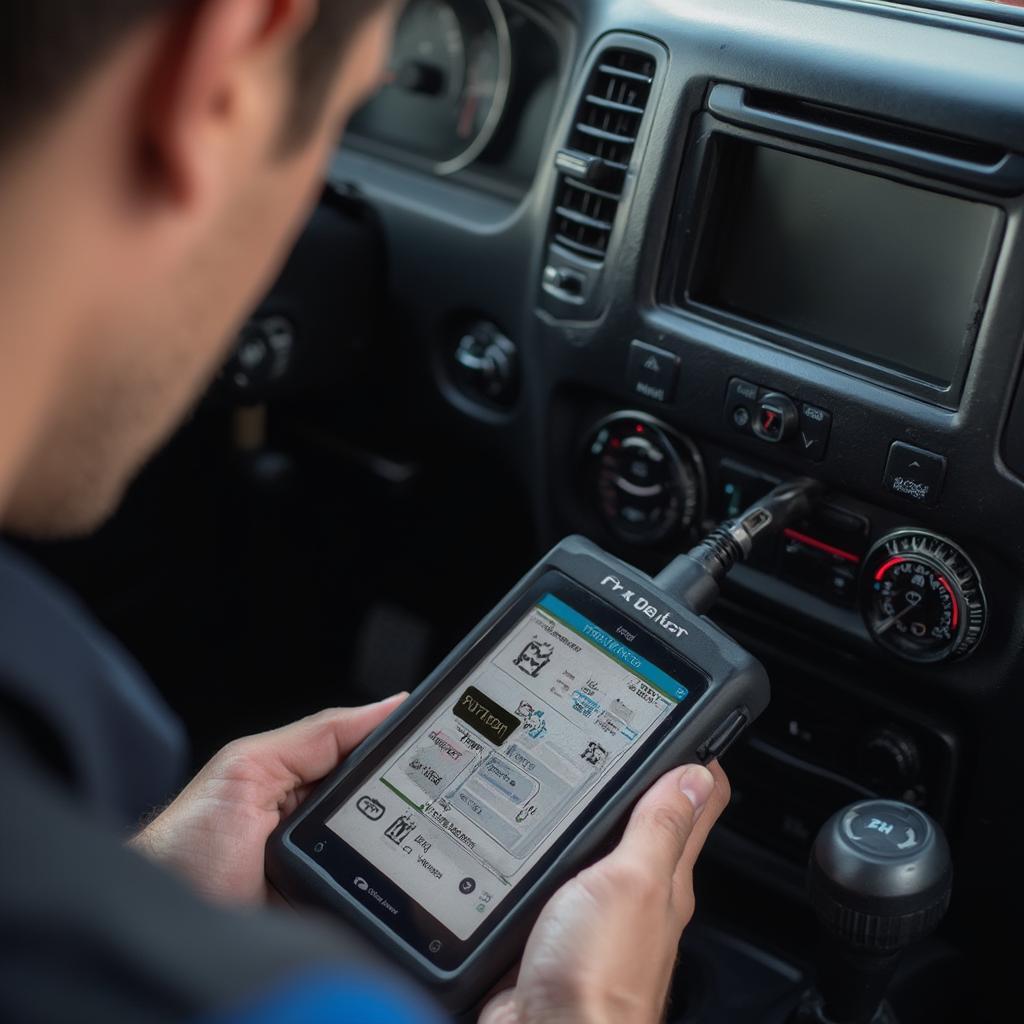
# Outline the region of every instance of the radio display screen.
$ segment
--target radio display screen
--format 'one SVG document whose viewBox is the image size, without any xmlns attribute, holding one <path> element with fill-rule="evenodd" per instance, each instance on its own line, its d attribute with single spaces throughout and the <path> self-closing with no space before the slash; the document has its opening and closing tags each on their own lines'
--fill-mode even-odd
<svg viewBox="0 0 1024 1024">
<path fill-rule="evenodd" d="M 949 388 L 964 368 L 983 313 L 1002 225 L 1002 212 L 995 207 L 753 143 L 721 139 L 708 210 L 689 280 L 682 282 L 682 300 L 721 310 L 772 329 L 783 343 L 792 337 L 919 380 L 936 388 Z"/>
</svg>

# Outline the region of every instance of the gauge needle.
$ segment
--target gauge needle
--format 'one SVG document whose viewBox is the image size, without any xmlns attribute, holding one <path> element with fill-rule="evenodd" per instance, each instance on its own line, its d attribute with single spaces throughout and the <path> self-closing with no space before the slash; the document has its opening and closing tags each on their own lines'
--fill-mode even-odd
<svg viewBox="0 0 1024 1024">
<path fill-rule="evenodd" d="M 912 602 L 908 602 L 906 607 L 899 613 L 891 617 L 876 628 L 876 635 L 882 635 L 912 609 L 916 608 L 920 601 Z"/>
<path fill-rule="evenodd" d="M 464 139 L 468 138 L 472 132 L 480 102 L 480 97 L 472 92 L 467 98 L 462 110 L 459 122 L 458 129 L 459 136 Z"/>
</svg>

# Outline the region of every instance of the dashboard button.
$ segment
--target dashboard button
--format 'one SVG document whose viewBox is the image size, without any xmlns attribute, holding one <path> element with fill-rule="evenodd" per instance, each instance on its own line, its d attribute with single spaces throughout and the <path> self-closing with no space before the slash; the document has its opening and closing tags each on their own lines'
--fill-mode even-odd
<svg viewBox="0 0 1024 1024">
<path fill-rule="evenodd" d="M 757 401 L 762 392 L 758 385 L 739 378 L 732 378 L 729 383 L 726 399 L 725 410 L 726 419 L 736 430 L 748 434 L 752 432 L 754 416 L 757 409 Z"/>
<path fill-rule="evenodd" d="M 884 485 L 890 492 L 911 502 L 929 506 L 937 505 L 941 493 L 947 464 L 944 456 L 900 442 L 892 442 L 884 475 Z"/>
<path fill-rule="evenodd" d="M 825 410 L 803 402 L 800 408 L 800 418 L 799 431 L 796 438 L 797 447 L 803 457 L 816 462 L 824 458 L 831 430 L 832 418 L 831 414 Z"/>
<path fill-rule="evenodd" d="M 630 390 L 639 396 L 662 403 L 669 403 L 674 399 L 680 364 L 680 359 L 674 353 L 635 339 L 631 344 L 628 371 L 628 379 Z"/>
</svg>

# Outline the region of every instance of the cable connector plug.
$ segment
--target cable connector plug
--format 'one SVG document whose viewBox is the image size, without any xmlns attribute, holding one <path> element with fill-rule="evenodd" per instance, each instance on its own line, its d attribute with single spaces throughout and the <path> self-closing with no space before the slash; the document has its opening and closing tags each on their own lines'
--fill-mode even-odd
<svg viewBox="0 0 1024 1024">
<path fill-rule="evenodd" d="M 655 583 L 663 590 L 699 614 L 705 613 L 717 600 L 721 582 L 736 564 L 747 560 L 758 544 L 808 515 L 816 499 L 824 490 L 823 485 L 808 478 L 800 478 L 781 484 L 738 516 L 721 524 L 688 553 L 678 556 L 655 577 Z"/>
</svg>

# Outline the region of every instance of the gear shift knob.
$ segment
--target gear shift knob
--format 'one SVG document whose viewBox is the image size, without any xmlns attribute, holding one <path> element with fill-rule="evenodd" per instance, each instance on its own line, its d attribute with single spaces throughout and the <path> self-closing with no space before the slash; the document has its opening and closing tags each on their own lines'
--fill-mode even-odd
<svg viewBox="0 0 1024 1024">
<path fill-rule="evenodd" d="M 820 830 L 811 852 L 808 874 L 808 893 L 826 939 L 817 988 L 816 1018 L 835 1024 L 868 1024 L 877 1018 L 901 951 L 934 931 L 948 908 L 952 883 L 952 863 L 948 844 L 939 826 L 922 811 L 898 801 L 868 800 L 848 806 L 831 817 Z"/>
</svg>

